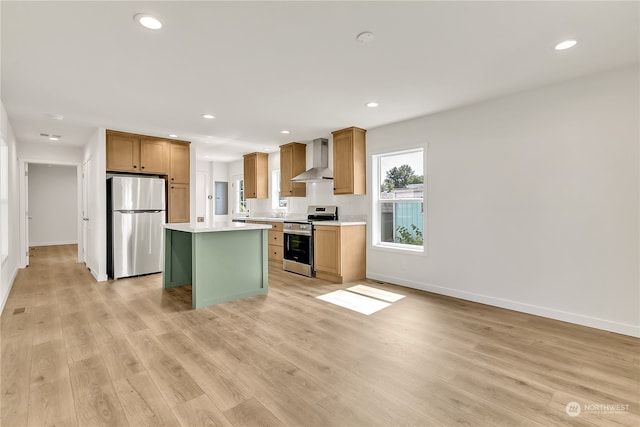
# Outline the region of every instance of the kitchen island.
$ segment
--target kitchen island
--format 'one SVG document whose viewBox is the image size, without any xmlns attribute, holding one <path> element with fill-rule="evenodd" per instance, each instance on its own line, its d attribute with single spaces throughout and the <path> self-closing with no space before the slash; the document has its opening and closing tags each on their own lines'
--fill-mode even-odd
<svg viewBox="0 0 640 427">
<path fill-rule="evenodd" d="M 194 309 L 261 294 L 266 294 L 268 289 L 268 262 L 267 258 L 268 230 L 272 226 L 264 224 L 247 224 L 230 222 L 212 224 L 198 223 L 164 224 L 164 257 L 163 288 L 170 288 L 190 284 L 192 288 L 192 305 Z"/>
</svg>

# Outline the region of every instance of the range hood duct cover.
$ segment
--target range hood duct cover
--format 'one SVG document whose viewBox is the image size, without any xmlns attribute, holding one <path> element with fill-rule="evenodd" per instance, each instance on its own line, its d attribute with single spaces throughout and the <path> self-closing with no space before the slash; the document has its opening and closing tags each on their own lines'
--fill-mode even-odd
<svg viewBox="0 0 640 427">
<path fill-rule="evenodd" d="M 328 166 L 328 140 L 324 138 L 313 139 L 312 146 L 313 152 L 312 157 L 313 163 L 313 167 L 291 179 L 292 182 L 320 182 L 329 180 L 333 180 L 333 172 Z"/>
</svg>

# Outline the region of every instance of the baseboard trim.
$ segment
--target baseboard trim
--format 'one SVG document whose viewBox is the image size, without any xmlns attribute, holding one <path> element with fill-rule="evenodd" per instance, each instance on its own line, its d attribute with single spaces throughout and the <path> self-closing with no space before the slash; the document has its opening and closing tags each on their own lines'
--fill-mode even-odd
<svg viewBox="0 0 640 427">
<path fill-rule="evenodd" d="M 33 247 L 52 246 L 65 245 L 78 244 L 78 243 L 77 239 L 76 241 L 68 241 L 48 242 L 43 242 L 31 243 L 30 242 L 29 247 Z"/>
<path fill-rule="evenodd" d="M 103 282 L 108 280 L 108 278 L 106 274 L 100 275 L 93 270 L 89 268 L 88 268 L 91 273 L 97 282 Z"/>
<path fill-rule="evenodd" d="M 367 277 L 372 279 L 447 296 L 530 314 L 585 326 L 634 337 L 640 337 L 640 326 L 636 326 L 583 315 L 514 301 L 448 288 L 426 283 L 412 281 L 396 277 L 373 273 L 368 273 Z"/>
<path fill-rule="evenodd" d="M 15 267 L 10 278 L 9 283 L 9 285 L 6 294 L 2 296 L 2 300 L 0 304 L 0 315 L 3 313 L 4 309 L 13 285 L 19 269 L 18 267 Z"/>
</svg>

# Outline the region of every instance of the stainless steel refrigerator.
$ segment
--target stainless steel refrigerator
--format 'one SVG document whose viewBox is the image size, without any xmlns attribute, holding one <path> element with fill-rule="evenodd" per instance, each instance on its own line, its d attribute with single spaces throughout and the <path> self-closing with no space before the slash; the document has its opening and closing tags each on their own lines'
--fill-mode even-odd
<svg viewBox="0 0 640 427">
<path fill-rule="evenodd" d="M 158 178 L 119 176 L 114 176 L 107 179 L 107 266 L 108 277 L 115 279 L 158 272 L 162 271 L 162 247 L 163 225 L 165 221 L 165 180 Z"/>
</svg>

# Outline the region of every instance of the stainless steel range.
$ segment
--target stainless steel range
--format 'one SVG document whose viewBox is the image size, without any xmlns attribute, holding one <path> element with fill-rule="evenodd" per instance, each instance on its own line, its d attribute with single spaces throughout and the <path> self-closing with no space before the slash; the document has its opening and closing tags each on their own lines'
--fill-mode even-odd
<svg viewBox="0 0 640 427">
<path fill-rule="evenodd" d="M 322 221 L 334 221 L 338 219 L 338 211 L 337 206 L 309 206 L 307 210 L 307 220 L 285 220 L 283 225 L 284 241 L 284 257 L 283 266 L 284 270 L 304 275 L 312 278 L 315 274 L 313 264 L 313 222 Z"/>
</svg>

